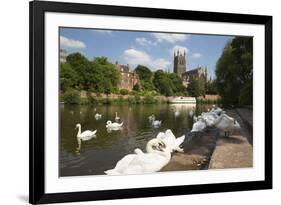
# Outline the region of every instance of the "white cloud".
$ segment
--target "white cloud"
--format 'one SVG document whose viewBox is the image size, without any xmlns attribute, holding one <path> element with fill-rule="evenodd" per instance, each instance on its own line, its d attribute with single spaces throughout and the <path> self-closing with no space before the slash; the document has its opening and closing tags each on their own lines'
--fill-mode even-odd
<svg viewBox="0 0 281 205">
<path fill-rule="evenodd" d="M 152 33 L 151 35 L 155 37 L 158 43 L 159 42 L 164 42 L 173 43 L 180 42 L 186 40 L 189 36 L 190 35 L 182 34 L 178 34 L 162 33 Z"/>
<path fill-rule="evenodd" d="M 170 51 L 171 56 L 173 56 L 175 51 L 176 52 L 179 51 L 182 55 L 184 52 L 185 51 L 187 55 L 189 53 L 189 49 L 186 47 L 178 45 L 175 45 Z"/>
<path fill-rule="evenodd" d="M 143 46 L 147 46 L 145 47 L 150 46 L 154 46 L 158 43 L 154 42 L 153 42 L 143 37 L 137 37 L 136 40 L 137 43 Z"/>
<path fill-rule="evenodd" d="M 81 41 L 72 39 L 62 36 L 60 36 L 60 45 L 61 47 L 70 48 L 74 48 L 81 49 L 79 48 L 84 48 L 87 46 Z"/>
<path fill-rule="evenodd" d="M 127 63 L 132 67 L 134 67 L 138 65 L 139 64 L 144 65 L 154 70 L 158 69 L 162 69 L 164 70 L 168 68 L 168 67 L 171 63 L 168 61 L 162 58 L 156 58 L 156 59 L 147 54 L 146 52 L 134 49 L 135 48 L 131 48 L 124 51 L 124 58 L 126 62 Z"/>
<path fill-rule="evenodd" d="M 194 53 L 190 56 L 193 58 L 199 58 L 203 55 L 199 53 L 198 53 Z"/>
</svg>

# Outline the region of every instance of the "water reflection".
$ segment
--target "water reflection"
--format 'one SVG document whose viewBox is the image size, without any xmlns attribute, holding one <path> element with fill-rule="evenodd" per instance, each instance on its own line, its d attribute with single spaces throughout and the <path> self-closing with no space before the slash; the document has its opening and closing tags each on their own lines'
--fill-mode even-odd
<svg viewBox="0 0 281 205">
<path fill-rule="evenodd" d="M 192 126 L 192 118 L 189 117 L 188 113 L 195 106 L 185 105 L 170 105 L 164 104 L 162 105 L 121 105 L 97 106 L 93 107 L 89 106 L 60 106 L 60 148 L 59 152 L 60 170 L 60 176 L 68 176 L 102 174 L 107 170 L 113 167 L 117 161 L 127 154 L 133 152 L 135 148 L 139 148 L 145 150 L 146 143 L 157 135 L 160 131 L 164 131 L 168 129 L 172 130 L 176 137 L 181 136 L 186 130 L 190 130 Z M 81 124 L 83 130 L 93 130 L 97 129 L 96 138 L 84 142 L 82 141 L 80 147 L 76 137 L 77 133 L 74 129 L 77 123 Z M 115 124 L 116 113 L 123 123 L 122 127 L 112 129 L 105 126 L 108 120 Z M 155 114 L 155 120 L 162 120 L 161 126 L 154 128 L 149 120 L 149 116 Z M 197 106 L 195 112 L 197 114 L 208 108 L 202 106 Z M 103 116 L 97 120 L 94 116 L 98 113 Z M 175 117 L 175 111 L 181 113 Z"/>
</svg>

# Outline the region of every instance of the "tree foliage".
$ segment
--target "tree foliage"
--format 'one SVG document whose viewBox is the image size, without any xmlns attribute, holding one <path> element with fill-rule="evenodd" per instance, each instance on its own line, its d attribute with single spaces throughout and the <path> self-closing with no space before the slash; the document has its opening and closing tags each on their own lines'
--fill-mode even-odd
<svg viewBox="0 0 281 205">
<path fill-rule="evenodd" d="M 253 42 L 251 37 L 236 37 L 226 45 L 221 56 L 218 61 L 216 67 L 216 83 L 218 92 L 222 98 L 223 104 L 240 105 L 252 105 L 252 89 L 253 67 Z"/>
<path fill-rule="evenodd" d="M 108 61 L 106 57 L 96 57 L 93 61 L 89 61 L 86 57 L 79 53 L 74 53 L 69 55 L 66 59 L 66 63 L 62 63 L 61 66 L 60 78 L 61 88 L 63 92 L 68 88 L 74 88 L 78 87 L 87 91 L 92 91 L 100 93 L 104 93 L 108 94 L 112 93 L 117 86 L 119 79 L 119 71 L 115 68 L 113 64 Z"/>
<path fill-rule="evenodd" d="M 152 82 L 152 78 L 153 74 L 149 68 L 145 66 L 141 65 L 138 65 L 135 69 L 135 70 L 139 77 L 140 82 L 140 86 L 143 90 L 150 91 L 154 89 Z"/>
<path fill-rule="evenodd" d="M 157 70 L 154 74 L 153 83 L 156 89 L 163 95 L 167 96 L 171 96 L 175 94 L 176 93 L 181 93 L 184 91 L 184 87 L 182 84 L 182 80 L 174 73 L 168 74 L 170 73 L 166 73 L 162 70 Z"/>
<path fill-rule="evenodd" d="M 205 86 L 205 80 L 201 78 L 191 78 L 187 88 L 187 90 L 190 96 L 197 97 L 201 96 L 205 96 L 206 87 Z"/>
</svg>

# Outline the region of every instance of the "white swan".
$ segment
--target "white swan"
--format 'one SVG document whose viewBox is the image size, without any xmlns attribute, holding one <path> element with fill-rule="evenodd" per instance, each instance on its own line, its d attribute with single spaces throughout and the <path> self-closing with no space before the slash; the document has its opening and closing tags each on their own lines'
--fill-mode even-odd
<svg viewBox="0 0 281 205">
<path fill-rule="evenodd" d="M 157 120 L 153 120 L 152 123 L 153 126 L 156 127 L 160 127 L 162 122 L 163 121 Z"/>
<path fill-rule="evenodd" d="M 216 108 L 212 108 L 211 112 L 212 112 L 218 115 L 222 115 L 220 114 L 224 111 L 220 108 L 218 107 Z"/>
<path fill-rule="evenodd" d="M 206 127 L 207 126 L 205 120 L 201 118 L 199 118 L 198 121 L 193 124 L 191 132 L 202 132 Z"/>
<path fill-rule="evenodd" d="M 148 117 L 149 121 L 154 121 L 155 119 L 155 115 L 153 114 Z"/>
<path fill-rule="evenodd" d="M 193 118 L 193 122 L 197 122 L 198 120 L 197 116 L 194 115 Z"/>
<path fill-rule="evenodd" d="M 102 118 L 102 114 L 96 113 L 95 115 L 95 119 L 98 120 Z"/>
<path fill-rule="evenodd" d="M 78 146 L 77 150 L 80 150 L 81 146 L 81 141 L 87 141 L 93 138 L 94 137 L 96 137 L 96 135 L 95 135 L 97 131 L 98 130 L 90 131 L 92 130 L 87 130 L 81 133 L 81 124 L 77 123 L 79 124 L 76 124 L 76 129 L 78 129 L 78 132 L 76 137 L 77 137 Z"/>
<path fill-rule="evenodd" d="M 106 127 L 107 128 L 115 130 L 113 129 L 117 128 L 121 128 L 123 126 L 123 122 L 121 123 L 113 122 L 113 123 L 109 120 L 108 122 L 107 120 Z"/>
<path fill-rule="evenodd" d="M 206 124 L 208 127 L 212 127 L 216 121 L 218 117 L 218 115 L 216 113 L 212 112 L 207 112 L 209 113 L 205 113 L 200 116 L 205 120 Z"/>
<path fill-rule="evenodd" d="M 166 165 L 167 165 L 171 158 L 171 154 L 168 149 L 165 148 L 165 144 L 160 140 L 155 138 L 148 142 L 146 147 L 147 153 L 140 152 L 137 154 L 129 154 L 122 158 L 122 159 L 118 161 L 114 169 L 108 170 L 104 172 L 108 175 L 112 175 L 131 174 L 137 174 L 150 173 L 159 171 Z"/>
<path fill-rule="evenodd" d="M 159 132 L 156 138 L 159 139 L 164 142 L 167 147 L 170 151 L 171 153 L 175 151 L 179 152 L 183 152 L 183 150 L 180 146 L 184 140 L 185 136 L 184 135 L 178 138 L 176 138 L 172 131 L 169 129 L 164 132 Z"/>
<path fill-rule="evenodd" d="M 189 117 L 193 117 L 194 113 L 194 109 L 193 109 L 189 111 Z"/>
<path fill-rule="evenodd" d="M 117 113 L 116 111 L 115 114 L 115 120 L 117 123 L 120 119 L 120 118 Z"/>
<path fill-rule="evenodd" d="M 97 131 L 98 130 L 90 131 L 92 130 L 87 130 L 81 133 L 81 124 L 77 124 L 76 127 L 77 130 L 78 128 L 77 138 L 82 139 L 80 140 L 85 141 L 89 140 L 89 137 L 91 140 L 91 137 L 95 136 L 95 135 Z"/>
<path fill-rule="evenodd" d="M 175 117 L 177 117 L 181 114 L 180 113 L 179 111 L 175 111 L 174 114 Z"/>
<path fill-rule="evenodd" d="M 222 114 L 216 121 L 214 124 L 214 126 L 221 130 L 223 130 L 225 132 L 225 136 L 229 136 L 231 132 L 234 132 L 232 131 L 237 130 L 241 128 L 240 124 L 233 118 L 225 114 Z"/>
</svg>

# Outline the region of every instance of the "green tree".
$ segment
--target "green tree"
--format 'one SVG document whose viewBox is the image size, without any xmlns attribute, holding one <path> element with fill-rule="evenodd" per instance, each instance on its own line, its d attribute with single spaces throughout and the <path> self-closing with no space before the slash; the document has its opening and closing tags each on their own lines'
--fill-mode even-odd
<svg viewBox="0 0 281 205">
<path fill-rule="evenodd" d="M 80 95 L 79 91 L 72 89 L 67 89 L 63 96 L 63 99 L 66 104 L 79 104 L 80 102 Z"/>
<path fill-rule="evenodd" d="M 206 84 L 206 94 L 211 94 L 212 95 L 217 94 L 217 90 L 216 85 L 214 81 L 207 81 Z"/>
<path fill-rule="evenodd" d="M 78 84 L 79 79 L 77 74 L 74 69 L 72 69 L 71 65 L 68 63 L 61 63 L 60 66 L 60 90 L 65 91 L 69 88 L 75 88 L 77 87 L 79 83 Z"/>
<path fill-rule="evenodd" d="M 67 56 L 66 60 L 74 71 L 77 73 L 77 82 L 85 89 L 87 89 L 89 84 L 88 79 L 89 79 L 88 74 L 90 67 L 90 63 L 86 57 L 79 53 L 74 53 Z"/>
<path fill-rule="evenodd" d="M 172 87 L 173 92 L 175 93 L 179 93 L 184 92 L 185 88 L 182 83 L 182 79 L 175 73 L 170 73 L 172 74 L 167 74 L 167 75 L 171 81 Z"/>
<path fill-rule="evenodd" d="M 201 78 L 191 78 L 187 88 L 187 90 L 189 94 L 190 95 L 194 97 L 205 96 L 205 80 Z"/>
<path fill-rule="evenodd" d="M 157 70 L 154 74 L 153 83 L 156 89 L 162 94 L 166 96 L 170 96 L 173 95 L 173 85 L 172 81 L 169 77 L 167 73 L 166 73 L 162 70 Z"/>
<path fill-rule="evenodd" d="M 143 90 L 150 91 L 154 89 L 152 81 L 153 72 L 152 74 L 151 70 L 147 67 L 142 65 L 138 65 L 135 69 L 135 71 L 138 75 L 140 80 L 141 87 Z"/>
<path fill-rule="evenodd" d="M 252 37 L 236 37 L 227 43 L 220 58 L 219 59 L 216 66 L 216 84 L 219 94 L 222 98 L 222 102 L 225 104 L 238 105 L 252 105 L 252 89 L 253 67 L 253 44 Z M 244 93 L 248 93 L 247 95 Z"/>
</svg>

